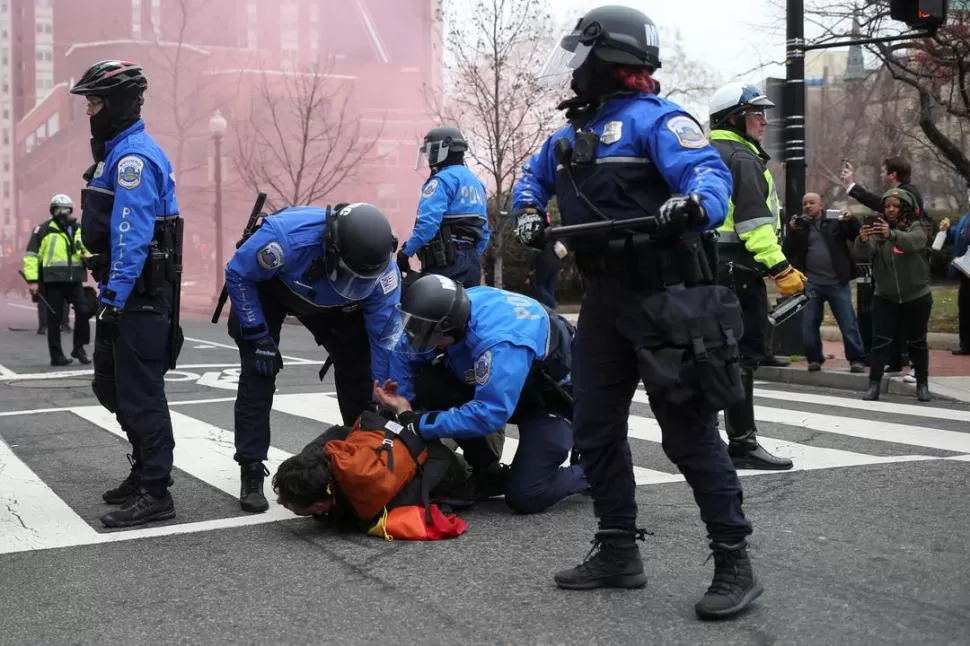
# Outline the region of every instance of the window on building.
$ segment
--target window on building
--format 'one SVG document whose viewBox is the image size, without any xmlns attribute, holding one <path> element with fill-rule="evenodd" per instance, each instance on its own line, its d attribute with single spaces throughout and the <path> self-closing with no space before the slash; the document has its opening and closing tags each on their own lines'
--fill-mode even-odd
<svg viewBox="0 0 970 646">
<path fill-rule="evenodd" d="M 59 113 L 55 113 L 48 119 L 47 124 L 47 128 L 48 136 L 52 137 L 59 132 Z"/>
<path fill-rule="evenodd" d="M 3 168 L 4 172 L 10 172 L 11 168 L 9 157 L 5 156 L 4 159 L 3 164 Z"/>
<path fill-rule="evenodd" d="M 9 120 L 10 116 L 9 108 L 8 107 L 4 107 L 2 112 L 3 114 L 3 120 Z"/>
<path fill-rule="evenodd" d="M 10 198 L 11 189 L 10 182 L 8 181 L 4 181 L 3 184 L 3 194 L 4 198 Z"/>
<path fill-rule="evenodd" d="M 377 154 L 379 162 L 383 165 L 393 166 L 398 164 L 398 143 L 390 141 L 380 141 L 378 143 Z"/>
<path fill-rule="evenodd" d="M 34 149 L 35 139 L 32 133 L 25 138 L 25 142 L 26 152 L 29 153 Z"/>
<path fill-rule="evenodd" d="M 142 21 L 141 0 L 131 0 L 132 32 L 132 38 L 138 40 L 141 36 L 141 25 Z"/>
</svg>

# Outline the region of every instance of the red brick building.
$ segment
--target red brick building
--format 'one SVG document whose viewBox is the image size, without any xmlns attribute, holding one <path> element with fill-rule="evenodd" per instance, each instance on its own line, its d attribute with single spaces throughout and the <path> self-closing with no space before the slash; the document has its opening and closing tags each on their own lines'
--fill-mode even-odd
<svg viewBox="0 0 970 646">
<path fill-rule="evenodd" d="M 357 155 L 367 151 L 354 176 L 314 203 L 367 200 L 382 206 L 402 239 L 409 233 L 422 177 L 413 170 L 418 140 L 432 124 L 426 112 L 425 87 L 437 87 L 441 67 L 436 0 L 14 0 L 8 5 L 13 47 L 21 55 L 9 57 L 11 91 L 7 103 L 13 124 L 5 151 L 12 159 L 12 198 L 0 204 L 12 212 L 4 230 L 17 229 L 19 244 L 31 226 L 45 216 L 50 195 L 63 191 L 79 202 L 82 172 L 91 162 L 88 125 L 83 99 L 68 94 L 69 87 L 92 62 L 108 58 L 128 59 L 144 65 L 150 82 L 143 114 L 148 128 L 168 154 L 176 168 L 179 202 L 187 224 L 186 272 L 215 276 L 212 249 L 218 234 L 215 230 L 214 142 L 208 124 L 216 108 L 227 119 L 227 129 L 222 141 L 223 207 L 223 245 L 227 254 L 244 224 L 256 192 L 245 171 L 246 162 L 277 174 L 272 183 L 289 187 L 288 194 L 310 195 L 294 189 L 297 164 L 281 171 L 252 161 L 300 148 L 294 88 L 312 83 L 323 98 L 311 113 L 309 130 L 337 132 L 303 148 L 310 160 L 301 174 L 314 175 L 320 166 L 339 174 L 339 164 L 321 152 L 327 142 Z M 272 106 L 288 125 L 276 128 L 267 114 Z M 274 196 L 270 181 L 263 179 L 258 187 Z M 316 65 L 317 80 L 307 72 Z"/>
</svg>

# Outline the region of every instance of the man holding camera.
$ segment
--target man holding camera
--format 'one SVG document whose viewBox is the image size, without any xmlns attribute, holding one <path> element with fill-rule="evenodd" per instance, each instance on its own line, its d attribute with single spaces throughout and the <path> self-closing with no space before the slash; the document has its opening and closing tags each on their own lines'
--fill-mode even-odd
<svg viewBox="0 0 970 646">
<path fill-rule="evenodd" d="M 806 193 L 803 198 L 803 213 L 788 220 L 789 232 L 784 241 L 783 250 L 792 265 L 804 273 L 808 279 L 806 295 L 810 298 L 803 317 L 803 340 L 809 371 L 819 371 L 825 360 L 820 332 L 825 303 L 828 302 L 842 335 L 846 359 L 850 362 L 852 373 L 865 373 L 865 352 L 859 328 L 853 308 L 849 282 L 856 277 L 856 265 L 851 255 L 850 246 L 859 234 L 860 222 L 847 212 L 825 211 L 821 197 L 815 193 Z"/>
</svg>

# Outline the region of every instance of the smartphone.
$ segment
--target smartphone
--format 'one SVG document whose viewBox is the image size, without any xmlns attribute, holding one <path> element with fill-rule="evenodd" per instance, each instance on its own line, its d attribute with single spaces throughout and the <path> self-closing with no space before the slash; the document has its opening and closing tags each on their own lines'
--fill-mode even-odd
<svg viewBox="0 0 970 646">
<path fill-rule="evenodd" d="M 825 212 L 825 219 L 837 219 L 841 217 L 841 211 L 837 209 L 827 209 Z"/>
<path fill-rule="evenodd" d="M 881 216 L 875 215 L 869 215 L 864 218 L 864 225 L 869 227 L 873 226 L 877 224 Z"/>
</svg>

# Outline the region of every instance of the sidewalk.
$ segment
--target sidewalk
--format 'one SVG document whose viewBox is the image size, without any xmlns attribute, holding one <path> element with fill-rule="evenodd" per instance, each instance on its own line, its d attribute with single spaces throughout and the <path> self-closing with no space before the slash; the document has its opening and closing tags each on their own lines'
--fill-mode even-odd
<svg viewBox="0 0 970 646">
<path fill-rule="evenodd" d="M 868 385 L 868 373 L 855 374 L 849 373 L 849 363 L 844 358 L 844 351 L 841 341 L 824 340 L 823 345 L 823 354 L 831 359 L 826 360 L 820 372 L 807 372 L 807 361 L 794 362 L 787 368 L 760 367 L 755 378 L 786 383 L 856 390 L 862 393 Z M 929 383 L 931 393 L 936 396 L 970 403 L 970 356 L 955 356 L 950 353 L 950 346 L 945 349 L 931 349 L 929 363 Z M 882 392 L 915 396 L 915 384 L 906 383 L 901 375 L 883 376 Z"/>
</svg>

